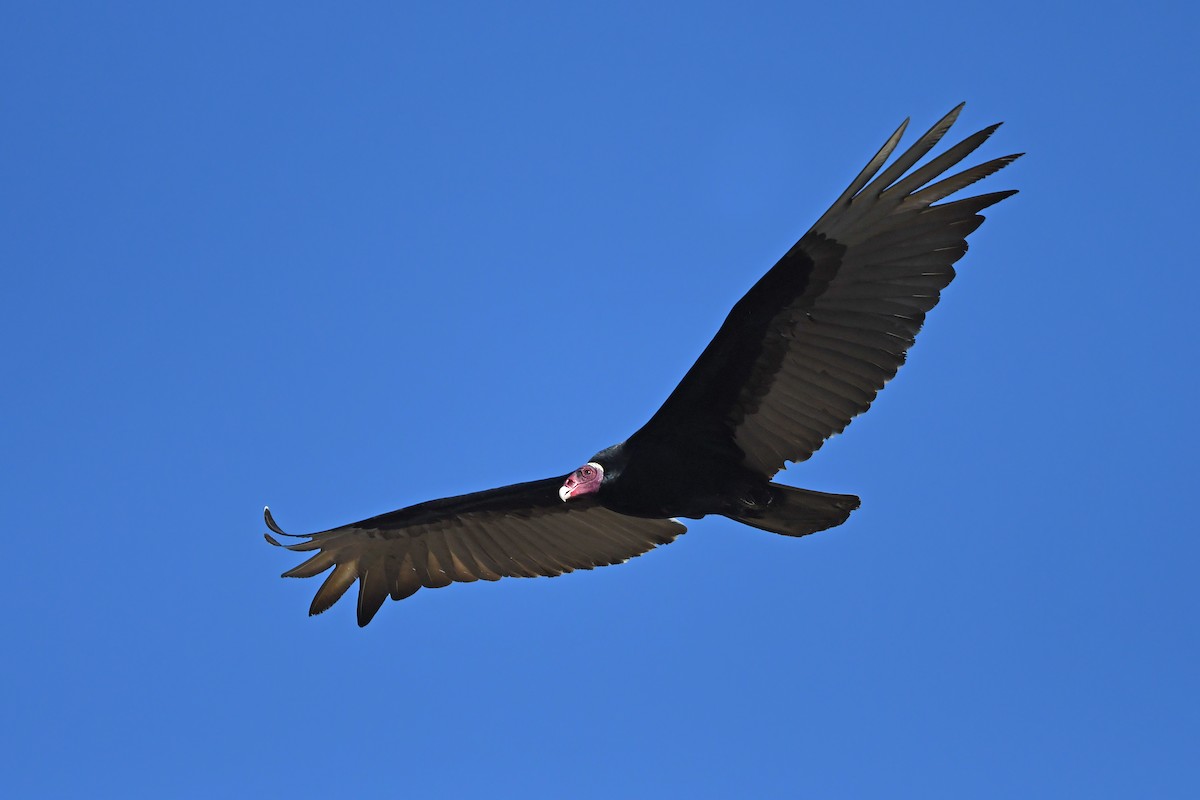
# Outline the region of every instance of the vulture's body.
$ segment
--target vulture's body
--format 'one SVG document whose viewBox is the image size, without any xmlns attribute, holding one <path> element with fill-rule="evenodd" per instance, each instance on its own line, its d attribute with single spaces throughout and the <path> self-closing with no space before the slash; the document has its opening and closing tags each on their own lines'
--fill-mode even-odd
<svg viewBox="0 0 1200 800">
<path fill-rule="evenodd" d="M 312 615 L 328 609 L 358 579 L 358 623 L 366 626 L 388 596 L 398 601 L 424 588 L 483 579 L 550 575 L 622 562 L 676 538 L 686 530 L 676 519 L 718 514 L 769 531 L 797 537 L 843 523 L 859 503 L 858 497 L 809 491 L 770 482 L 787 461 L 803 461 L 868 407 L 885 382 L 895 375 L 929 311 L 954 275 L 953 265 L 967 250 L 966 237 L 984 221 L 979 212 L 1016 192 L 1004 191 L 938 203 L 1017 158 L 1010 155 L 943 177 L 999 126 L 983 129 L 917 169 L 913 166 L 940 141 L 962 108 L 957 107 L 884 170 L 908 122 L 901 126 L 834 204 L 733 309 L 710 344 L 655 415 L 626 441 L 603 450 L 571 474 L 428 502 L 309 536 L 287 549 L 317 552 L 284 577 L 311 577 L 333 568 L 310 605 Z M 266 522 L 274 533 L 284 535 L 267 512 Z"/>
</svg>

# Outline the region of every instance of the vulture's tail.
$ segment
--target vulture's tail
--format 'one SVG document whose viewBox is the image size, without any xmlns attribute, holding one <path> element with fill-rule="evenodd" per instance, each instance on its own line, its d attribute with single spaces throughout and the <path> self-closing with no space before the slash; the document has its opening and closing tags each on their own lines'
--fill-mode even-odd
<svg viewBox="0 0 1200 800">
<path fill-rule="evenodd" d="M 759 529 L 790 536 L 803 536 L 842 524 L 860 504 L 859 498 L 853 495 L 833 494 L 803 489 L 771 483 L 772 502 L 764 508 L 726 515 L 730 518 Z"/>
</svg>

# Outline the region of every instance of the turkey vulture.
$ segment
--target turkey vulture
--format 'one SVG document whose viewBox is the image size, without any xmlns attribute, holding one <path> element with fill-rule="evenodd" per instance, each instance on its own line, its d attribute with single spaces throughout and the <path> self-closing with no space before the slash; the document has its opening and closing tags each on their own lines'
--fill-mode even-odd
<svg viewBox="0 0 1200 800">
<path fill-rule="evenodd" d="M 599 452 L 571 474 L 423 503 L 301 538 L 305 541 L 284 546 L 267 533 L 269 543 L 314 555 L 282 576 L 308 578 L 333 568 L 312 599 L 310 615 L 328 610 L 358 579 L 357 624 L 368 625 L 387 597 L 400 601 L 424 587 L 509 577 L 549 576 L 627 561 L 686 532 L 677 519 L 718 514 L 766 531 L 798 537 L 841 524 L 859 504 L 859 497 L 798 489 L 770 481 L 789 462 L 804 461 L 866 408 L 903 362 L 924 319 L 954 275 L 953 265 L 967 250 L 966 237 L 985 220 L 979 212 L 1016 192 L 1002 191 L 937 203 L 1014 161 L 1020 154 L 998 158 L 942 178 L 997 130 L 998 123 L 972 135 L 917 169 L 912 167 L 941 140 L 963 107 L 957 106 L 884 170 L 907 125 L 905 121 L 820 219 L 734 307 L 706 349 L 652 418 L 628 439 Z M 274 534 L 287 537 L 268 510 L 265 523 Z"/>
</svg>

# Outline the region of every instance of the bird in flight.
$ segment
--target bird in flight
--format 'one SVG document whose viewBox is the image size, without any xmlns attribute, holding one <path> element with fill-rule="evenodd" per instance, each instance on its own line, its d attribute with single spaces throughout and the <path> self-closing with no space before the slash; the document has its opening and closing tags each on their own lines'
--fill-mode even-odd
<svg viewBox="0 0 1200 800">
<path fill-rule="evenodd" d="M 985 221 L 980 212 L 1017 192 L 1000 191 L 940 202 L 1013 162 L 1021 153 L 997 158 L 946 176 L 1000 126 L 985 127 L 914 170 L 952 126 L 963 106 L 957 106 L 886 167 L 907 126 L 907 119 L 809 231 L 738 301 L 710 343 L 653 417 L 627 440 L 602 450 L 569 474 L 426 502 L 304 537 L 284 533 L 266 508 L 264 521 L 273 534 L 305 540 L 285 546 L 267 532 L 267 542 L 312 556 L 282 576 L 308 578 L 332 569 L 315 594 L 309 614 L 323 613 L 358 580 L 357 621 L 367 626 L 388 597 L 401 601 L 421 588 L 508 577 L 549 576 L 623 562 L 673 540 L 687 530 L 677 519 L 717 514 L 766 531 L 798 537 L 839 525 L 860 505 L 859 497 L 794 488 L 770 480 L 789 462 L 804 461 L 866 409 L 903 362 L 929 310 L 955 275 L 953 266 L 967 251 L 966 237 Z"/>
</svg>

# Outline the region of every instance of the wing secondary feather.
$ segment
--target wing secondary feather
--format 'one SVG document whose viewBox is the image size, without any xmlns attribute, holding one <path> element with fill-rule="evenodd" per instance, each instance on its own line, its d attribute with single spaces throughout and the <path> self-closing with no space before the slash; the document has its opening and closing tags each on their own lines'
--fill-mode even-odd
<svg viewBox="0 0 1200 800">
<path fill-rule="evenodd" d="M 284 573 L 282 577 L 313 577 L 333 568 L 311 601 L 310 614 L 320 614 L 338 601 L 357 580 L 359 584 L 357 615 L 360 627 L 370 622 L 388 596 L 398 601 L 425 587 L 437 589 L 453 582 L 494 581 L 504 577 L 557 576 L 571 571 L 621 563 L 671 541 L 687 529 L 673 520 L 635 518 L 618 514 L 586 500 L 563 503 L 556 493 L 564 478 L 559 477 L 432 501 L 304 537 L 306 541 L 286 545 L 266 533 L 268 542 L 298 552 L 315 552 L 308 560 Z M 277 526 L 268 508 L 264 514 L 268 528 L 276 534 L 290 537 Z"/>
</svg>

